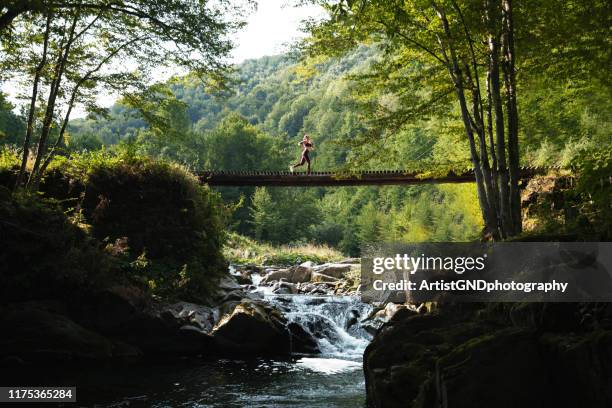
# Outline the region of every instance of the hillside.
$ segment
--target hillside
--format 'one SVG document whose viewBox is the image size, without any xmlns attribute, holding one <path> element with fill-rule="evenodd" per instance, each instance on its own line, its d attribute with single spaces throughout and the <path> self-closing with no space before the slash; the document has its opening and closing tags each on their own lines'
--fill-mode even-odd
<svg viewBox="0 0 612 408">
<path fill-rule="evenodd" d="M 381 53 L 375 46 L 362 46 L 342 57 L 300 64 L 287 55 L 275 56 L 246 61 L 235 68 L 232 86 L 224 95 L 213 95 L 191 76 L 176 78 L 163 85 L 165 98 L 161 101 L 143 100 L 139 110 L 126 98 L 117 102 L 106 117 L 96 116 L 71 121 L 66 143 L 66 151 L 96 150 L 121 143 L 138 153 L 178 162 L 192 169 L 248 170 L 253 169 L 284 169 L 299 156 L 297 142 L 303 133 L 311 134 L 316 144 L 313 161 L 313 170 L 326 170 L 348 166 L 372 169 L 394 169 L 419 168 L 442 173 L 452 166 L 469 167 L 469 153 L 455 103 L 449 98 L 435 114 L 426 115 L 393 131 L 377 134 L 367 129 L 369 117 L 354 104 L 375 97 L 389 98 L 389 105 L 398 104 L 394 99 L 362 85 L 354 86 L 352 77 L 367 72 L 369 66 L 381 60 Z M 376 240 L 469 240 L 477 237 L 482 229 L 475 188 L 466 186 L 385 187 L 289 189 L 224 188 L 219 190 L 233 213 L 231 229 L 261 240 L 276 243 L 297 243 L 314 241 L 334 246 L 347 253 L 358 254 L 360 243 Z M 522 163 L 541 165 L 553 164 L 568 165 L 579 151 L 610 143 L 610 118 L 605 109 L 606 92 L 594 78 L 590 83 L 554 81 L 531 76 L 529 89 L 520 89 Z"/>
</svg>

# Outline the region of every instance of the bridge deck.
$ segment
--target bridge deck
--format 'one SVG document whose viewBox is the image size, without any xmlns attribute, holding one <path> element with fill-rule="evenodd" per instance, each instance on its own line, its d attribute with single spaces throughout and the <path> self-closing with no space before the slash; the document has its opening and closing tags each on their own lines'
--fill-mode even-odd
<svg viewBox="0 0 612 408">
<path fill-rule="evenodd" d="M 449 173 L 444 176 L 436 176 L 432 177 L 424 176 L 420 173 L 397 170 L 391 171 L 363 171 L 351 173 L 313 172 L 309 175 L 304 172 L 291 173 L 287 172 L 263 171 L 205 171 L 199 174 L 200 182 L 215 186 L 276 186 L 299 187 L 326 186 L 391 185 L 398 185 L 442 183 L 461 183 L 474 182 L 474 174 L 472 170 L 459 174 Z M 521 168 L 521 178 L 530 178 L 537 174 L 543 173 L 545 169 L 533 168 Z"/>
</svg>

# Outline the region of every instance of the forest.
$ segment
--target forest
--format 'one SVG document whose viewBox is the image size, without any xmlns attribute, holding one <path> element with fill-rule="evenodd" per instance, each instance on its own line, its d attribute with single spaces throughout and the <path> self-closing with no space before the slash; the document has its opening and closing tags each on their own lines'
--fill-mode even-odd
<svg viewBox="0 0 612 408">
<path fill-rule="evenodd" d="M 612 2 L 601 0 L 294 0 L 282 5 L 280 0 L 10 0 L 0 2 L 0 331 L 0 385 L 73 387 L 81 406 L 293 407 L 381 408 L 492 407 L 507 408 L 612 407 L 612 283 L 610 245 L 612 238 Z M 314 183 L 317 176 L 292 166 L 305 152 L 304 135 L 312 137 L 312 171 L 359 177 L 362 171 L 396 170 L 417 184 L 285 187 L 216 186 L 203 171 L 284 171 L 283 177 Z M 241 33 L 260 39 L 249 28 L 282 30 L 293 12 L 299 9 L 301 34 L 280 54 L 233 61 Z M 397 281 L 398 267 L 371 280 L 368 250 L 379 244 L 396 252 L 383 258 L 449 259 L 451 266 L 427 267 Z M 484 268 L 468 268 L 467 248 L 471 249 Z M 370 297 L 372 280 L 388 288 Z M 507 248 L 508 259 L 496 258 L 496 248 Z M 424 293 L 414 289 L 416 283 L 438 289 Z"/>
<path fill-rule="evenodd" d="M 156 97 L 163 94 L 163 103 L 141 100 L 120 99 L 108 111 L 69 121 L 57 154 L 62 156 L 130 148 L 139 154 L 180 164 L 191 170 L 285 170 L 299 155 L 297 144 L 303 134 L 310 134 L 316 142 L 313 170 L 390 169 L 419 170 L 441 174 L 450 169 L 471 168 L 469 145 L 465 142 L 457 103 L 448 95 L 420 114 L 412 112 L 413 119 L 395 129 L 383 129 L 371 119 L 374 115 L 364 105 L 363 81 L 375 82 L 365 88 L 371 90 L 370 100 L 382 94 L 393 104 L 400 104 L 403 93 L 393 97 L 389 89 L 401 84 L 380 83 L 391 62 L 384 42 L 358 45 L 345 55 L 315 56 L 281 55 L 246 61 L 237 66 L 231 76 L 232 89 L 212 93 L 195 75 L 178 76 L 155 85 Z M 283 189 L 279 188 L 222 188 L 221 194 L 233 214 L 230 228 L 238 233 L 275 244 L 325 243 L 349 254 L 358 254 L 360 243 L 381 240 L 434 241 L 463 241 L 478 238 L 484 228 L 475 187 L 469 185 L 443 185 L 439 186 Z M 570 166 L 574 161 L 610 147 L 610 119 L 608 78 L 594 75 L 595 67 L 582 65 L 586 56 L 578 55 L 542 70 L 534 68 L 537 59 L 535 54 L 522 70 L 518 111 L 520 116 L 521 166 Z M 0 127 L 3 145 L 15 152 L 20 148 L 26 130 L 26 118 L 3 98 Z M 412 76 L 430 75 L 415 61 L 398 69 L 411 71 Z M 427 78 L 427 93 L 442 85 L 443 79 Z"/>
</svg>

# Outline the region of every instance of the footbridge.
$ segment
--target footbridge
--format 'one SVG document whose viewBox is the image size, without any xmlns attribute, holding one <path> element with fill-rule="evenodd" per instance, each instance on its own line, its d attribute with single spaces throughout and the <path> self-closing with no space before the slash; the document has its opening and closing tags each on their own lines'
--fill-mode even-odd
<svg viewBox="0 0 612 408">
<path fill-rule="evenodd" d="M 309 174 L 302 172 L 295 173 L 279 171 L 204 171 L 199 174 L 200 182 L 212 186 L 282 186 L 286 187 L 343 186 L 382 185 L 406 185 L 444 183 L 467 183 L 475 181 L 473 169 L 457 173 L 451 171 L 443 175 L 430 173 L 399 170 L 378 170 L 376 171 L 337 172 L 313 172 Z M 525 167 L 520 169 L 521 178 L 528 179 L 536 175 L 547 173 L 551 168 Z"/>
</svg>

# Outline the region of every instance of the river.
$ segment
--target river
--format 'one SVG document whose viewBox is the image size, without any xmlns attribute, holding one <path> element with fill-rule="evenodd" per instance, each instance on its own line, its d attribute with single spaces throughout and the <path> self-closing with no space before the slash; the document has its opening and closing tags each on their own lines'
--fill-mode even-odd
<svg viewBox="0 0 612 408">
<path fill-rule="evenodd" d="M 67 370 L 60 368 L 37 373 L 46 380 L 53 378 L 58 385 L 77 385 L 78 405 L 107 407 L 193 407 L 227 408 L 236 407 L 296 407 L 313 408 L 346 407 L 357 408 L 365 405 L 365 393 L 362 360 L 363 352 L 369 341 L 369 335 L 355 323 L 369 312 L 370 306 L 360 302 L 358 298 L 344 296 L 275 295 L 266 293 L 265 299 L 283 310 L 289 321 L 296 322 L 316 337 L 321 353 L 314 355 L 293 355 L 284 358 L 225 359 L 213 360 L 189 358 L 170 362 L 144 363 L 133 365 L 99 367 L 89 370 Z"/>
</svg>

